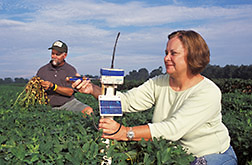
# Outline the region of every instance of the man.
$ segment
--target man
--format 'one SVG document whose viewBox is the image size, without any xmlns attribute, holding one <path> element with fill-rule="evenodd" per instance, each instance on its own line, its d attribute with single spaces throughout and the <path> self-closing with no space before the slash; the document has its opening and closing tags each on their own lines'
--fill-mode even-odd
<svg viewBox="0 0 252 165">
<path fill-rule="evenodd" d="M 78 76 L 79 75 L 74 67 L 69 64 L 64 60 L 67 56 L 68 49 L 67 45 L 63 42 L 59 40 L 54 42 L 50 48 L 47 49 L 51 50 L 51 61 L 47 64 L 43 66 L 38 70 L 37 75 L 38 76 L 43 80 L 45 80 L 40 84 L 47 90 L 48 96 L 50 100 L 50 104 L 53 108 L 58 110 L 63 109 L 71 111 L 80 112 L 89 114 L 93 111 L 91 107 L 77 100 L 74 96 L 75 90 L 71 87 L 71 83 L 70 83 L 66 81 L 66 77 Z"/>
</svg>

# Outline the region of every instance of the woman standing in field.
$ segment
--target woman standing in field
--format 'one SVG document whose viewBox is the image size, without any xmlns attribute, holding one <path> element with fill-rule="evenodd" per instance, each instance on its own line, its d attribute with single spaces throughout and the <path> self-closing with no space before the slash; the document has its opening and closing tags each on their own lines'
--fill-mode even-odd
<svg viewBox="0 0 252 165">
<path fill-rule="evenodd" d="M 210 80 L 200 74 L 209 62 L 210 53 L 207 45 L 203 38 L 197 33 L 193 31 L 182 31 L 174 31 L 169 35 L 164 60 L 167 74 L 158 76 L 145 82 L 144 84 L 125 93 L 117 92 L 122 101 L 122 108 L 124 112 L 134 112 L 143 111 L 155 106 L 152 121 L 154 122 L 145 125 L 130 127 L 122 126 L 119 132 L 113 135 L 107 135 L 117 131 L 120 126 L 117 122 L 108 118 L 104 118 L 100 119 L 99 128 L 103 130 L 103 138 L 113 139 L 126 141 L 131 140 L 137 141 L 143 139 L 148 140 L 157 137 L 162 137 L 172 141 L 179 141 L 181 145 L 196 157 L 192 164 L 233 164 L 237 164 L 237 158 L 230 144 L 230 139 L 228 131 L 226 127 L 222 122 L 221 107 L 221 93 L 218 87 Z M 89 81 L 82 81 L 78 80 L 72 86 L 81 92 L 91 94 L 97 98 L 101 93 L 101 88 L 93 84 Z"/>
</svg>

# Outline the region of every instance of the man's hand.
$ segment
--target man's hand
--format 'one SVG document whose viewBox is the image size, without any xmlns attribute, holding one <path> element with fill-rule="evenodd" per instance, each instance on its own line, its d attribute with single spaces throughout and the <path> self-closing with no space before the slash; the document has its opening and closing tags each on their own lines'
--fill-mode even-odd
<svg viewBox="0 0 252 165">
<path fill-rule="evenodd" d="M 42 87 L 43 87 L 47 90 L 51 88 L 52 86 L 53 88 L 53 83 L 52 83 L 49 81 L 42 81 L 41 83 Z"/>
</svg>

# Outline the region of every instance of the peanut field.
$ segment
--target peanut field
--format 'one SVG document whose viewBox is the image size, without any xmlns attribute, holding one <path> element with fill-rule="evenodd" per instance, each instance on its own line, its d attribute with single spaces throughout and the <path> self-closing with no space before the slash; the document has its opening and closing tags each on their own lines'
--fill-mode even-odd
<svg viewBox="0 0 252 165">
<path fill-rule="evenodd" d="M 0 145 L 0 164 L 83 164 L 100 164 L 105 161 L 104 156 L 111 158 L 112 164 L 184 164 L 189 164 L 194 159 L 192 155 L 187 154 L 185 150 L 176 142 L 171 142 L 164 139 L 155 139 L 152 141 L 126 142 L 111 140 L 108 146 L 101 137 L 101 132 L 96 130 L 95 125 L 97 125 L 99 120 L 98 107 L 98 102 L 92 96 L 76 93 L 77 99 L 91 106 L 95 111 L 95 116 L 83 118 L 83 114 L 79 114 L 68 111 L 53 111 L 49 105 L 45 104 L 34 101 L 24 104 L 20 104 L 20 100 L 24 100 L 27 93 L 22 95 L 26 84 L 10 84 L 8 85 L 0 85 Z M 221 89 L 223 93 L 222 101 L 223 105 L 223 121 L 228 128 L 232 139 L 231 143 L 237 155 L 239 164 L 252 164 L 252 108 L 251 81 L 229 79 L 221 80 L 213 80 Z M 140 113 L 128 114 L 124 113 L 123 117 L 116 117 L 115 120 L 126 126 L 131 126 L 145 124 L 151 122 L 153 108 L 148 110 Z"/>
</svg>

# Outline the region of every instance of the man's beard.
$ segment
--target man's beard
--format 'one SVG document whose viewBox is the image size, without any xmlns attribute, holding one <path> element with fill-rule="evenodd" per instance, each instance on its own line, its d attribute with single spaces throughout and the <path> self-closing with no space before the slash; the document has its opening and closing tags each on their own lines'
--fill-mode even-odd
<svg viewBox="0 0 252 165">
<path fill-rule="evenodd" d="M 52 59 L 52 62 L 51 62 L 53 66 L 57 66 L 61 63 L 56 59 Z"/>
</svg>

